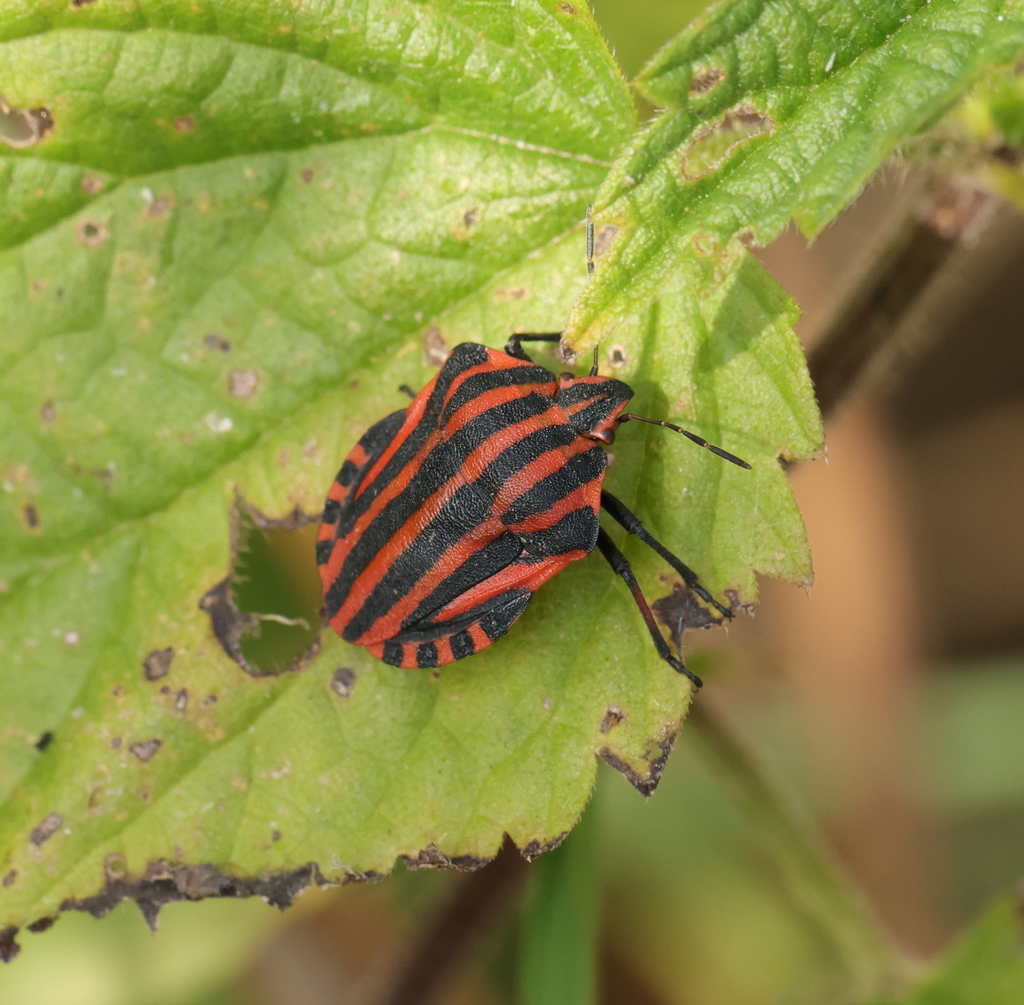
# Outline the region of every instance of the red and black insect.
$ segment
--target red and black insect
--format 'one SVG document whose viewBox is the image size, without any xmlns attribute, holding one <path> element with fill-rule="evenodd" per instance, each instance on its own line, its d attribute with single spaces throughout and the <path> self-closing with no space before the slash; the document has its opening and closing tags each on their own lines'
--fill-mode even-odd
<svg viewBox="0 0 1024 1005">
<path fill-rule="evenodd" d="M 600 508 L 663 557 L 697 595 L 726 618 L 732 615 L 699 584 L 697 575 L 651 535 L 623 503 L 602 488 L 608 457 L 600 444 L 612 444 L 618 425 L 632 419 L 667 426 L 732 463 L 749 468 L 747 463 L 678 426 L 622 412 L 634 392 L 626 383 L 598 375 L 596 363 L 588 376 L 556 375 L 532 361 L 522 348 L 521 341 L 558 341 L 559 334 L 513 334 L 502 353 L 475 343 L 458 344 L 435 378 L 405 407 L 372 426 L 347 457 L 327 496 L 317 547 L 327 618 L 340 636 L 390 665 L 411 668 L 439 667 L 480 651 L 504 635 L 526 608 L 534 592 L 566 565 L 589 554 L 596 546 L 629 587 L 661 657 L 699 686 L 701 682 L 672 654 L 657 625 L 627 560 L 599 524 Z"/>
</svg>

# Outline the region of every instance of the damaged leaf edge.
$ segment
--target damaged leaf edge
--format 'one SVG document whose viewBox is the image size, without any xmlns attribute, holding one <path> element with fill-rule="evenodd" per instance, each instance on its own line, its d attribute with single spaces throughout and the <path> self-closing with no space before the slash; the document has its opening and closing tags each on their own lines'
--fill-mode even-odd
<svg viewBox="0 0 1024 1005">
<path fill-rule="evenodd" d="M 344 869 L 337 878 L 326 878 L 315 861 L 295 869 L 254 876 L 228 874 L 210 862 L 197 865 L 172 865 L 162 858 L 150 862 L 143 874 L 136 878 L 112 874 L 106 869 L 106 881 L 98 894 L 79 898 L 64 898 L 58 912 L 81 911 L 101 919 L 126 899 L 134 902 L 151 930 L 158 931 L 160 909 L 171 903 L 218 898 L 244 899 L 258 897 L 280 910 L 290 907 L 301 894 L 311 887 L 329 888 L 383 880 L 387 874 L 372 871 L 360 872 Z M 471 872 L 488 865 L 496 856 L 446 856 L 432 843 L 414 855 L 404 854 L 395 859 L 411 870 L 440 868 L 461 872 Z M 21 928 L 15 924 L 0 929 L 0 962 L 11 962 L 22 949 L 16 940 Z M 567 829 L 548 841 L 532 840 L 519 851 L 528 862 L 560 845 L 569 834 Z M 22 926 L 26 931 L 40 932 L 50 928 L 60 915 L 48 912 L 35 921 Z"/>
</svg>

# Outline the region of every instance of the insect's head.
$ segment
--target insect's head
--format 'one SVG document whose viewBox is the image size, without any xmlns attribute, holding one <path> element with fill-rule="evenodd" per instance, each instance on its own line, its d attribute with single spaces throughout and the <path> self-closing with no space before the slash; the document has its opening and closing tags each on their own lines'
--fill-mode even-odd
<svg viewBox="0 0 1024 1005">
<path fill-rule="evenodd" d="M 579 434 L 609 444 L 613 442 L 619 421 L 618 416 L 635 392 L 628 385 L 616 379 L 594 375 L 579 378 L 567 372 L 559 375 L 556 402 L 566 415 L 569 423 Z"/>
</svg>

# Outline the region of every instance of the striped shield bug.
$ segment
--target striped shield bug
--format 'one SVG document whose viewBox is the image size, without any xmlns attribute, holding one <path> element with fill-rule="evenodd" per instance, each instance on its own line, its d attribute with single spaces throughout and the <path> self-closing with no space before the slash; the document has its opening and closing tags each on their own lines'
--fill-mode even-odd
<svg viewBox="0 0 1024 1005">
<path fill-rule="evenodd" d="M 560 570 L 598 548 L 630 590 L 660 656 L 699 687 L 702 682 L 669 650 L 627 560 L 598 522 L 600 509 L 659 554 L 700 598 L 726 619 L 733 615 L 702 587 L 696 574 L 651 535 L 624 503 L 602 488 L 608 458 L 603 446 L 613 442 L 618 425 L 631 420 L 655 423 L 680 433 L 725 460 L 749 469 L 748 463 L 678 426 L 623 411 L 634 392 L 625 382 L 599 375 L 596 360 L 588 376 L 556 375 L 533 362 L 521 346 L 524 341 L 557 342 L 560 334 L 513 334 L 502 352 L 471 342 L 457 345 L 434 379 L 404 408 L 373 424 L 349 454 L 328 493 L 316 546 L 328 620 L 338 634 L 389 665 L 410 668 L 438 667 L 469 656 L 498 640 L 522 614 L 536 590 Z"/>
</svg>

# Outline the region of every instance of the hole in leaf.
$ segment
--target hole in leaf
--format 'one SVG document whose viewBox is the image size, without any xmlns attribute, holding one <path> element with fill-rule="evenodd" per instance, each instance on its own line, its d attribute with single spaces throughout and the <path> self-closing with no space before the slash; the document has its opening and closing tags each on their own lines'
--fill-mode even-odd
<svg viewBox="0 0 1024 1005">
<path fill-rule="evenodd" d="M 44 107 L 27 110 L 12 107 L 0 94 L 0 141 L 11 147 L 18 149 L 29 147 L 40 141 L 53 127 L 54 123 L 49 111 Z"/>
<path fill-rule="evenodd" d="M 321 584 L 315 561 L 315 547 L 318 524 L 299 513 L 283 521 L 270 520 L 242 505 L 239 510 L 235 566 L 232 575 L 231 597 L 240 617 L 245 620 L 237 645 L 240 655 L 259 674 L 275 674 L 299 667 L 318 650 L 317 642 L 321 629 L 319 610 L 322 605 Z"/>
</svg>

